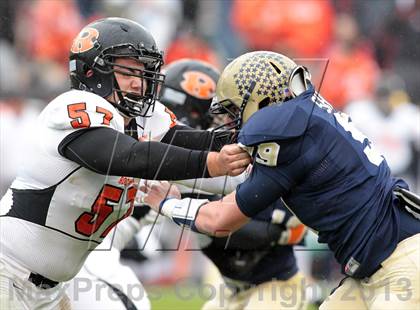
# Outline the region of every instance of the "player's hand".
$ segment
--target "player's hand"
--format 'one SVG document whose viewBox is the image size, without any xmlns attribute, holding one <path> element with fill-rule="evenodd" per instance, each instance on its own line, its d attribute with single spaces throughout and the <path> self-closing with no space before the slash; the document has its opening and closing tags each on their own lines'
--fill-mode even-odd
<svg viewBox="0 0 420 310">
<path fill-rule="evenodd" d="M 141 186 L 140 185 L 140 190 L 144 193 L 144 197 L 142 198 L 145 204 L 149 205 L 153 209 L 158 212 L 159 212 L 160 203 L 165 199 L 170 197 L 180 199 L 181 195 L 177 187 L 174 185 L 166 181 L 150 181 Z"/>
<path fill-rule="evenodd" d="M 213 152 L 209 152 L 207 159 L 207 166 L 210 176 L 214 177 L 219 176 L 225 175 L 236 176 L 242 173 L 248 166 L 252 161 L 252 160 L 247 151 L 242 148 L 236 144 L 232 144 L 223 146 L 219 153 Z"/>
</svg>

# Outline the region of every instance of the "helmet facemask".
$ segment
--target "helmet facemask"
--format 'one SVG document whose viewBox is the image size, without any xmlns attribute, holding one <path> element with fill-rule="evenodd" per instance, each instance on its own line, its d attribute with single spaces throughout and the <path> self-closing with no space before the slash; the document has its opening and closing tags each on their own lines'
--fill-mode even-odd
<svg viewBox="0 0 420 310">
<path fill-rule="evenodd" d="M 256 84 L 255 81 L 252 81 L 249 86 L 243 97 L 242 103 L 239 108 L 232 99 L 226 99 L 219 102 L 217 96 L 214 97 L 210 107 L 210 113 L 217 115 L 224 115 L 228 117 L 228 121 L 213 129 L 216 130 L 230 132 L 231 138 L 232 143 L 236 142 L 237 136 L 242 125 L 243 119 L 243 113 L 246 106 L 254 90 Z"/>
<path fill-rule="evenodd" d="M 164 75 L 160 73 L 160 68 L 163 63 L 161 57 L 156 57 L 152 55 L 138 55 L 142 52 L 130 45 L 118 48 L 117 52 L 109 53 L 103 52 L 104 56 L 96 59 L 95 64 L 97 63 L 102 66 L 94 66 L 94 69 L 102 74 L 107 75 L 111 82 L 111 93 L 114 97 L 114 105 L 124 116 L 131 117 L 150 117 L 153 111 L 155 101 L 159 99 L 159 87 L 164 83 Z M 118 84 L 115 73 L 123 75 L 136 77 L 142 80 L 140 92 L 131 92 L 123 91 Z M 115 62 L 116 58 L 132 58 L 144 65 L 144 70 L 137 67 L 124 66 Z M 106 67 L 109 70 L 104 70 L 100 67 Z M 114 52 L 116 48 L 113 47 Z"/>
<path fill-rule="evenodd" d="M 242 103 L 239 107 L 235 102 L 230 99 L 226 99 L 219 102 L 217 96 L 214 97 L 210 108 L 210 112 L 216 115 L 220 114 L 225 115 L 231 120 L 217 127 L 217 129 L 232 130 L 239 130 L 242 126 L 243 112 L 251 96 L 256 84 L 255 81 L 252 81 L 249 86 L 243 97 Z"/>
</svg>

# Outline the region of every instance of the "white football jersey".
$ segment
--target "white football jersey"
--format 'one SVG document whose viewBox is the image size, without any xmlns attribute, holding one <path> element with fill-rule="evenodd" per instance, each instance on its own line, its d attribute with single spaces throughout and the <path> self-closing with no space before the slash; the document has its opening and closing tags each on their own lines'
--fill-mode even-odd
<svg viewBox="0 0 420 310">
<path fill-rule="evenodd" d="M 139 137 L 141 137 L 146 140 L 161 141 L 162 139 L 171 128 L 178 124 L 175 114 L 160 102 L 156 101 L 153 113 L 151 117 L 137 117 L 136 119 Z"/>
<path fill-rule="evenodd" d="M 29 270 L 55 281 L 67 281 L 76 275 L 90 251 L 94 249 L 117 223 L 131 214 L 136 191 L 133 178 L 102 175 L 80 166 L 76 163 L 65 158 L 59 154 L 58 147 L 65 137 L 78 130 L 94 127 L 108 127 L 124 133 L 124 119 L 111 104 L 104 99 L 92 93 L 76 90 L 72 90 L 59 96 L 47 105 L 38 118 L 36 124 L 29 134 L 30 138 L 26 146 L 26 158 L 15 180 L 1 201 L 0 210 L 0 251 L 3 258 L 13 260 Z M 101 146 L 97 144 L 97 151 L 101 152 Z"/>
</svg>

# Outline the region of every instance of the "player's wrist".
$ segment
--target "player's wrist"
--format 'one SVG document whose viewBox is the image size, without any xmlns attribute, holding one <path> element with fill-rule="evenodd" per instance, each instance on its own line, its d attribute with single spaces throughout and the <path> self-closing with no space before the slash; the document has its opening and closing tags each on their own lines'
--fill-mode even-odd
<svg viewBox="0 0 420 310">
<path fill-rule="evenodd" d="M 219 154 L 218 152 L 209 152 L 207 156 L 207 167 L 208 173 L 211 177 L 215 177 L 224 175 L 227 174 L 222 171 L 221 166 L 218 162 L 218 158 Z"/>
<path fill-rule="evenodd" d="M 209 201 L 206 199 L 196 199 L 186 198 L 181 200 L 172 197 L 168 197 L 168 198 L 162 201 L 161 204 L 160 213 L 170 218 L 177 224 L 182 227 L 188 228 L 193 231 L 198 232 L 198 231 L 195 225 L 195 221 L 200 207 Z"/>
<path fill-rule="evenodd" d="M 171 205 L 168 204 L 167 203 L 165 208 L 165 203 L 173 199 L 178 199 L 175 197 L 167 197 L 160 202 L 159 207 L 159 213 L 164 215 L 167 216 L 171 217 Z"/>
</svg>

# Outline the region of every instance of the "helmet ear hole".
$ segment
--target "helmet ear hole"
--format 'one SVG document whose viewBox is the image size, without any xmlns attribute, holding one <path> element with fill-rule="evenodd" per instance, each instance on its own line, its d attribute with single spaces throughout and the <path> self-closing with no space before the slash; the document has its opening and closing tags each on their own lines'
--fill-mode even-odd
<svg viewBox="0 0 420 310">
<path fill-rule="evenodd" d="M 281 74 L 281 70 L 277 65 L 270 61 L 269 63 L 270 63 L 273 68 L 274 68 L 278 75 L 279 74 L 280 75 Z"/>
<path fill-rule="evenodd" d="M 264 99 L 259 102 L 258 107 L 259 110 L 269 105 L 270 101 L 270 98 L 269 97 L 265 97 Z"/>
</svg>

